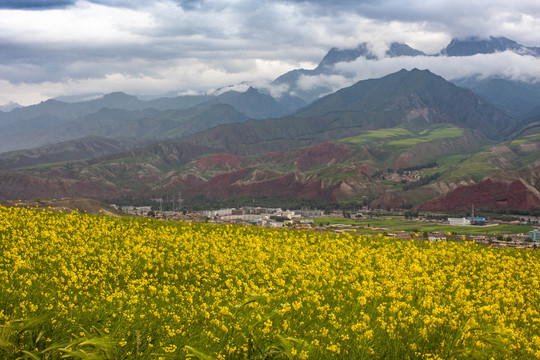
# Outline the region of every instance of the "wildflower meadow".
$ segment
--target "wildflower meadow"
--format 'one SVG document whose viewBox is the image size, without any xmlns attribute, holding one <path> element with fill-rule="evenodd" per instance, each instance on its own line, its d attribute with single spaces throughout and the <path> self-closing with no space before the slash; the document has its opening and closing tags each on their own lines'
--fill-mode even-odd
<svg viewBox="0 0 540 360">
<path fill-rule="evenodd" d="M 104 216 L 0 207 L 0 359 L 436 359 L 540 359 L 540 252 L 530 250 L 494 249 L 465 242 L 404 241 L 380 237 L 229 225 L 219 225 Z"/>
</svg>

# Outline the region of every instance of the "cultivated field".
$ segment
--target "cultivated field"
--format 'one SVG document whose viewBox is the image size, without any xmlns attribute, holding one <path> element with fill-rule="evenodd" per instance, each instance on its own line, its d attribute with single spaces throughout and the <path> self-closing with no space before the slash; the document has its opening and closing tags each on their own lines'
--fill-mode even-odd
<svg viewBox="0 0 540 360">
<path fill-rule="evenodd" d="M 540 359 L 540 252 L 494 249 L 467 243 L 398 241 L 386 238 L 284 230 L 271 230 L 253 227 L 164 222 L 145 219 L 121 218 L 0 207 L 0 359 L 59 359 L 182 359 L 188 357 L 203 359 L 488 359 Z"/>
<path fill-rule="evenodd" d="M 383 219 L 368 219 L 356 220 L 339 217 L 319 217 L 313 219 L 315 225 L 337 224 L 354 225 L 364 227 L 369 227 L 366 229 L 358 229 L 357 232 L 378 234 L 383 230 L 371 230 L 370 228 L 386 229 L 389 232 L 397 232 L 401 231 L 410 232 L 427 232 L 456 233 L 462 235 L 485 235 L 514 234 L 526 234 L 535 228 L 529 225 L 506 224 L 502 224 L 494 226 L 454 226 L 443 224 L 437 224 L 419 221 L 387 218 Z"/>
</svg>

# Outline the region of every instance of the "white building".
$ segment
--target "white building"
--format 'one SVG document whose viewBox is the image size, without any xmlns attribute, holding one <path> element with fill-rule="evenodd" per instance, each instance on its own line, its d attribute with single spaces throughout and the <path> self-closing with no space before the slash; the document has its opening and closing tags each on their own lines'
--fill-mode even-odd
<svg viewBox="0 0 540 360">
<path fill-rule="evenodd" d="M 448 218 L 448 221 L 450 225 L 457 226 L 466 226 L 471 225 L 471 221 L 463 217 L 464 218 Z"/>
<path fill-rule="evenodd" d="M 229 209 L 212 210 L 204 211 L 202 212 L 203 216 L 212 217 L 218 216 L 222 216 L 231 215 L 234 209 L 231 208 Z"/>
</svg>

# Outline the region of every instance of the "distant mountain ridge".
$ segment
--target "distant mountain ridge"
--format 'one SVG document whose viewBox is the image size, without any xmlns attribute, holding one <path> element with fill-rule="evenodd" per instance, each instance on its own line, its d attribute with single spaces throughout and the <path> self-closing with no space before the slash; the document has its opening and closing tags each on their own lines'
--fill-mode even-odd
<svg viewBox="0 0 540 360">
<path fill-rule="evenodd" d="M 526 119 L 540 114 L 540 82 L 532 83 L 527 82 L 496 78 L 488 78 L 486 79 L 468 79 L 464 82 L 456 81 L 457 85 L 469 88 L 475 93 L 501 110 L 519 119 Z"/>
<path fill-rule="evenodd" d="M 428 70 L 403 70 L 379 78 L 360 81 L 336 91 L 323 83 L 302 89 L 292 86 L 279 99 L 251 86 L 244 92 L 230 90 L 216 95 L 200 95 L 144 100 L 119 92 L 88 101 L 70 103 L 54 100 L 0 114 L 0 149 L 34 148 L 0 154 L 0 200 L 33 196 L 89 196 L 100 199 L 150 199 L 181 193 L 187 197 L 225 198 L 246 197 L 276 197 L 322 199 L 329 201 L 360 201 L 364 204 L 379 208 L 422 206 L 431 210 L 457 208 L 470 199 L 479 208 L 499 209 L 509 205 L 528 210 L 540 204 L 540 88 L 537 84 L 499 79 L 466 79 L 452 83 Z M 448 54 L 489 54 L 507 50 L 531 57 L 536 48 L 525 48 L 507 38 L 455 40 L 446 47 L 445 54 L 427 55 L 404 44 L 392 43 L 384 57 L 457 56 Z M 354 49 L 331 49 L 314 70 L 297 69 L 282 75 L 280 85 L 294 84 L 316 74 L 331 77 L 339 66 L 363 56 L 368 61 L 377 61 L 369 43 L 362 43 Z"/>
<path fill-rule="evenodd" d="M 540 56 L 540 47 L 527 47 L 505 37 L 495 37 L 491 36 L 487 39 L 483 39 L 478 37 L 472 37 L 464 39 L 453 39 L 449 45 L 441 50 L 440 54 L 444 56 L 470 56 L 478 54 L 492 54 L 498 52 L 511 51 L 521 55 Z"/>
<path fill-rule="evenodd" d="M 334 91 L 329 85 L 322 82 L 315 82 L 319 85 L 306 88 L 301 84 L 302 80 L 323 75 L 329 76 L 342 74 L 336 68 L 337 64 L 351 62 L 361 58 L 371 61 L 382 60 L 373 52 L 371 43 L 362 42 L 355 48 L 345 49 L 331 48 L 315 69 L 298 69 L 292 70 L 276 78 L 272 84 L 277 85 L 288 85 L 288 93 L 293 93 L 307 104 L 320 97 Z M 444 48 L 437 53 L 428 54 L 413 48 L 407 44 L 395 42 L 391 44 L 382 58 L 414 57 L 419 56 L 448 57 L 466 57 L 481 54 L 491 54 L 508 51 L 524 56 L 540 57 L 540 47 L 527 47 L 504 37 L 490 37 L 486 39 L 478 37 L 472 37 L 463 39 L 454 39 Z"/>
<path fill-rule="evenodd" d="M 82 138 L 66 142 L 62 142 L 27 150 L 22 150 L 0 154 L 0 169 L 6 169 L 26 167 L 50 163 L 57 163 L 71 161 L 76 161 L 124 152 L 148 144 L 140 139 L 129 139 L 117 140 L 94 136 L 90 136 Z"/>
<path fill-rule="evenodd" d="M 51 192 L 60 195 L 91 195 L 103 199 L 119 197 L 148 198 L 181 193 L 186 197 L 232 198 L 241 196 L 262 197 L 314 198 L 335 201 L 355 199 L 378 206 L 394 206 L 417 205 L 439 197 L 462 183 L 471 184 L 483 179 L 483 172 L 495 174 L 497 169 L 491 165 L 487 170 L 478 165 L 475 154 L 497 143 L 493 138 L 505 128 L 514 124 L 515 120 L 487 104 L 468 90 L 456 86 L 431 72 L 416 70 L 402 70 L 379 79 L 365 80 L 323 98 L 293 115 L 275 119 L 253 120 L 223 125 L 187 136 L 92 159 L 21 169 L 16 163 L 28 165 L 29 158 L 37 158 L 39 153 L 11 153 L 9 157 L 0 158 L 11 169 L 0 172 L 0 198 L 23 196 L 25 186 L 32 186 L 32 193 L 50 197 Z M 406 170 L 427 168 L 426 180 L 420 181 L 412 175 L 398 175 Z M 231 105 L 205 105 L 210 109 Z M 59 159 L 59 153 L 47 150 Z M 401 181 L 393 181 L 391 176 L 395 176 Z"/>
<path fill-rule="evenodd" d="M 390 47 L 386 52 L 386 56 L 389 57 L 414 56 L 423 56 L 427 55 L 423 52 L 415 49 L 406 44 L 402 43 L 395 42 L 390 45 Z"/>
<path fill-rule="evenodd" d="M 68 141 L 88 136 L 100 136 L 117 139 L 136 136 L 141 138 L 159 140 L 186 135 L 225 123 L 283 116 L 289 111 L 286 106 L 281 106 L 272 96 L 260 93 L 254 87 L 245 92 L 229 91 L 219 95 L 197 95 L 179 96 L 175 98 L 162 98 L 146 101 L 121 92 L 110 93 L 93 100 L 70 103 L 51 99 L 32 106 L 14 109 L 6 113 L 0 113 L 0 153 Z"/>
<path fill-rule="evenodd" d="M 148 100 L 141 100 L 134 96 L 119 92 L 108 94 L 93 100 L 70 103 L 52 99 L 35 105 L 13 109 L 8 112 L 0 112 L 0 133 L 5 135 L 19 133 L 24 137 L 24 131 L 56 127 L 75 120 L 105 108 L 138 111 L 154 108 L 160 111 L 185 109 L 205 103 L 212 104 L 229 104 L 252 119 L 277 118 L 292 113 L 324 95 L 334 92 L 334 88 L 323 81 L 316 81 L 314 85 L 306 86 L 301 84 L 303 79 L 321 75 L 330 76 L 336 74 L 335 65 L 353 61 L 361 57 L 371 61 L 379 59 L 368 42 L 362 42 L 356 48 L 350 49 L 331 48 L 314 70 L 298 69 L 287 72 L 274 80 L 273 85 L 288 87 L 276 100 L 266 92 L 250 87 L 247 92 L 229 91 L 219 95 L 189 95 Z M 484 85 L 490 80 L 464 79 L 455 83 L 469 88 L 511 115 L 520 118 L 536 115 L 536 108 L 540 106 L 539 91 L 533 86 L 522 86 L 514 81 L 506 80 L 505 85 L 500 81 L 494 89 Z M 539 56 L 540 48 L 524 46 L 512 40 L 502 37 L 491 37 L 487 39 L 472 37 L 460 40 L 456 39 L 438 53 L 429 56 L 469 56 L 477 54 L 488 54 L 504 51 L 513 51 L 521 55 Z M 406 44 L 391 43 L 384 57 L 401 57 L 428 56 Z M 0 152 L 24 148 L 8 145 L 9 139 L 0 148 Z M 38 140 L 34 146 L 40 146 L 47 143 Z M 519 92 L 519 96 L 513 96 L 515 90 Z M 97 134 L 81 134 L 84 136 Z M 64 138 L 59 141 L 70 140 Z"/>
<path fill-rule="evenodd" d="M 514 121 L 509 117 L 503 115 L 468 91 L 457 87 L 444 79 L 426 70 L 414 69 L 410 71 L 404 70 L 378 79 L 361 81 L 350 87 L 342 89 L 321 99 L 316 101 L 307 109 L 299 112 L 299 116 L 311 116 L 324 111 L 330 112 L 347 111 L 362 109 L 364 111 L 405 111 L 409 122 L 419 119 L 428 123 L 447 122 L 463 127 L 482 130 L 487 137 L 496 137 L 497 133 L 511 125 Z M 471 114 L 483 114 L 480 117 Z"/>
<path fill-rule="evenodd" d="M 371 51 L 368 46 L 368 43 L 364 42 L 364 43 L 359 44 L 357 48 L 349 49 L 342 49 L 334 48 L 330 49 L 328 53 L 324 57 L 321 61 L 318 66 L 315 70 L 320 69 L 334 65 L 340 62 L 348 62 L 353 61 L 360 57 L 364 57 L 367 59 L 377 59 L 377 56 L 373 53 Z"/>
</svg>

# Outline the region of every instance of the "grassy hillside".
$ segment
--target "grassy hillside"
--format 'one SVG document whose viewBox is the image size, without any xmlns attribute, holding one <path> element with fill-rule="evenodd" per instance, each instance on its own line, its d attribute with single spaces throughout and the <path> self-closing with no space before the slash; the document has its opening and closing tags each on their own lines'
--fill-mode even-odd
<svg viewBox="0 0 540 360">
<path fill-rule="evenodd" d="M 342 89 L 315 102 L 310 106 L 298 113 L 299 116 L 307 117 L 320 116 L 328 113 L 345 111 L 366 112 L 394 111 L 401 118 L 400 122 L 405 120 L 414 126 L 414 122 L 424 125 L 428 123 L 451 123 L 458 126 L 473 129 L 481 129 L 486 136 L 496 138 L 498 133 L 516 122 L 510 117 L 486 103 L 470 91 L 453 85 L 442 78 L 426 70 L 422 71 L 415 69 L 411 71 L 402 70 L 379 79 L 361 81 L 350 87 Z M 391 127 L 387 122 L 383 127 Z"/>
<path fill-rule="evenodd" d="M 48 145 L 27 150 L 22 150 L 4 153 L 0 154 L 0 169 L 9 169 L 33 166 L 44 164 L 53 164 L 70 161 L 75 161 L 99 157 L 127 151 L 141 146 L 145 144 L 144 140 L 132 138 L 125 138 L 121 140 L 110 139 L 94 136 L 90 136 L 75 140 Z"/>
</svg>

